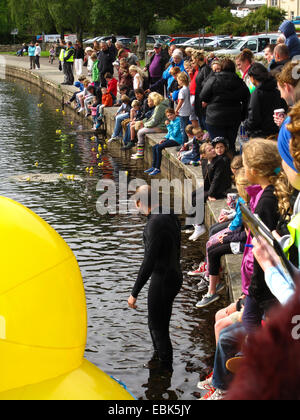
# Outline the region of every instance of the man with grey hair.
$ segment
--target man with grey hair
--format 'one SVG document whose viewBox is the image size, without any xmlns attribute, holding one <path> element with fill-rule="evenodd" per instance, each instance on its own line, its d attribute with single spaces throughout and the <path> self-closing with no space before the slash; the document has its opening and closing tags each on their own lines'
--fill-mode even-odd
<svg viewBox="0 0 300 420">
<path fill-rule="evenodd" d="M 136 303 L 139 294 L 151 276 L 151 281 L 148 294 L 148 324 L 154 348 L 154 353 L 152 358 L 148 364 L 144 365 L 146 368 L 172 371 L 173 359 L 173 350 L 169 332 L 169 326 L 172 313 L 173 302 L 182 287 L 183 279 L 180 264 L 181 240 L 181 230 L 180 223 L 176 215 L 171 212 L 165 215 L 159 206 L 159 202 L 154 200 L 157 196 L 149 185 L 144 185 L 138 189 L 135 195 L 136 208 L 144 215 L 147 216 L 148 220 L 144 233 L 145 255 L 136 281 L 128 301 L 129 308 L 137 309 Z"/>
</svg>

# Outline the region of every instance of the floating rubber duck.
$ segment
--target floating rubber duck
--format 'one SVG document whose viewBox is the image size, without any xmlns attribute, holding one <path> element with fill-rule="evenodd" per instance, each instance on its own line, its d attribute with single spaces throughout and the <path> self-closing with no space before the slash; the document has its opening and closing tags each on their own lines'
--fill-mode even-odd
<svg viewBox="0 0 300 420">
<path fill-rule="evenodd" d="M 74 144 L 70 144 L 71 149 L 75 148 L 74 147 Z"/>
<path fill-rule="evenodd" d="M 32 211 L 5 197 L 0 197 L 0 234 L 2 239 L 0 273 L 0 305 L 1 309 L 0 322 L 0 400 L 134 400 L 133 396 L 118 382 L 84 359 L 87 331 L 87 317 L 86 302 L 82 278 L 78 264 L 72 251 L 54 229 Z M 14 262 L 18 254 L 18 265 Z"/>
<path fill-rule="evenodd" d="M 88 167 L 85 169 L 87 173 L 89 172 L 90 168 Z"/>
<path fill-rule="evenodd" d="M 35 162 L 34 166 L 35 164 L 35 167 L 37 167 L 39 166 L 39 162 Z"/>
<path fill-rule="evenodd" d="M 60 111 L 60 109 L 56 109 L 56 112 L 59 113 Z"/>
<path fill-rule="evenodd" d="M 56 134 L 59 135 L 62 133 L 62 130 L 56 130 Z"/>
<path fill-rule="evenodd" d="M 95 141 L 96 139 L 96 137 L 94 136 L 90 138 L 91 141 Z"/>
<path fill-rule="evenodd" d="M 70 125 L 73 126 L 74 124 L 73 120 L 72 122 L 71 120 Z"/>
<path fill-rule="evenodd" d="M 66 114 L 64 110 L 62 110 L 62 115 L 65 115 Z"/>
<path fill-rule="evenodd" d="M 26 179 L 27 182 L 30 182 L 31 180 L 30 176 L 29 178 L 28 176 Z"/>
<path fill-rule="evenodd" d="M 64 174 L 63 176 L 63 173 L 60 173 L 59 176 L 61 178 L 63 178 Z"/>
<path fill-rule="evenodd" d="M 93 152 L 95 152 L 96 151 L 94 147 L 90 150 Z"/>
<path fill-rule="evenodd" d="M 100 155 L 98 154 L 96 156 L 98 160 L 100 157 Z"/>
</svg>

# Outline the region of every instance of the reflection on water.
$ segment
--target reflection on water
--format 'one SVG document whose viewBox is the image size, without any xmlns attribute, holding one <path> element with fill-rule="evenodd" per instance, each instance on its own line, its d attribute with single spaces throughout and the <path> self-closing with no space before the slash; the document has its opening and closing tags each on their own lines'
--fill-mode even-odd
<svg viewBox="0 0 300 420">
<path fill-rule="evenodd" d="M 138 300 L 138 311 L 133 311 L 127 308 L 127 301 L 144 255 L 142 235 L 146 219 L 138 215 L 113 215 L 99 216 L 96 210 L 96 203 L 100 193 L 96 191 L 97 182 L 103 178 L 118 180 L 119 171 L 128 170 L 129 178 L 144 178 L 142 162 L 137 164 L 129 160 L 114 158 L 105 152 L 99 160 L 97 156 L 97 143 L 91 142 L 91 135 L 72 114 L 57 112 L 58 103 L 35 88 L 19 82 L 0 81 L 0 140 L 1 144 L 0 167 L 0 194 L 21 202 L 47 221 L 64 239 L 76 255 L 84 281 L 88 311 L 88 330 L 86 358 L 97 365 L 103 370 L 124 382 L 138 399 L 193 399 L 199 377 L 207 368 L 214 351 L 213 324 L 214 314 L 211 309 L 200 311 L 194 307 L 199 298 L 195 280 L 185 277 L 184 286 L 174 305 L 174 313 L 171 323 L 171 335 L 174 347 L 174 372 L 172 377 L 160 376 L 155 372 L 143 369 L 143 364 L 151 358 L 152 348 L 147 325 L 147 287 L 143 290 Z M 183 236 L 182 264 L 184 273 L 201 260 L 201 243 L 191 244 Z M 82 178 L 82 183 L 58 177 L 52 182 L 17 182 L 12 177 L 28 174 L 70 174 Z M 85 170 L 92 167 L 95 171 L 91 174 Z M 101 159 L 105 165 L 97 167 Z"/>
</svg>

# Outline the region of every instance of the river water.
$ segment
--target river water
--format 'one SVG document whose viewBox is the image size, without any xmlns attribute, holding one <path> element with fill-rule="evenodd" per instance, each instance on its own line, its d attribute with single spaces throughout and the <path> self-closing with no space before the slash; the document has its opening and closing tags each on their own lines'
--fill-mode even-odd
<svg viewBox="0 0 300 420">
<path fill-rule="evenodd" d="M 95 190 L 99 179 L 110 179 L 118 182 L 119 171 L 128 171 L 128 178 L 145 178 L 143 164 L 113 157 L 106 150 L 102 156 L 103 166 L 98 169 L 96 156 L 97 144 L 90 141 L 91 136 L 72 113 L 63 115 L 59 103 L 36 88 L 24 83 L 0 80 L 0 194 L 18 201 L 32 210 L 49 223 L 64 239 L 73 251 L 79 264 L 84 282 L 88 313 L 88 333 L 85 357 L 104 371 L 125 383 L 130 390 L 138 399 L 161 400 L 191 400 L 198 397 L 196 384 L 207 372 L 212 362 L 215 348 L 213 330 L 214 312 L 226 304 L 226 300 L 220 300 L 217 305 L 200 311 L 194 307 L 200 297 L 196 286 L 197 282 L 185 274 L 202 259 L 203 243 L 190 244 L 187 235 L 183 235 L 182 248 L 182 266 L 184 274 L 184 286 L 174 305 L 170 331 L 174 349 L 174 372 L 172 377 L 162 377 L 142 367 L 152 355 L 152 347 L 147 325 L 147 285 L 138 298 L 138 311 L 128 310 L 127 301 L 143 258 L 142 234 L 146 219 L 139 215 L 99 215 L 96 209 L 96 203 L 100 193 Z M 82 181 L 34 182 L 34 174 L 62 174 L 81 176 Z M 92 175 L 86 172 L 87 167 L 95 167 Z M 19 182 L 15 177 L 25 175 L 24 182 Z"/>
</svg>

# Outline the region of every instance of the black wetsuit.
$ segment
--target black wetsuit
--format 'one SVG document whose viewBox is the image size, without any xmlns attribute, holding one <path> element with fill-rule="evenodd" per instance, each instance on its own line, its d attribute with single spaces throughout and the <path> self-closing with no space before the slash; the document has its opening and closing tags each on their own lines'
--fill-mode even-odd
<svg viewBox="0 0 300 420">
<path fill-rule="evenodd" d="M 132 296 L 137 298 L 139 293 L 151 276 L 151 281 L 148 294 L 148 324 L 155 351 L 156 351 L 160 361 L 168 367 L 172 365 L 173 355 L 173 351 L 169 333 L 169 325 L 172 312 L 172 307 L 174 299 L 181 289 L 183 280 L 180 264 L 181 232 L 180 222 L 174 214 L 169 215 L 157 214 L 150 214 L 144 232 L 145 253 L 143 262 L 139 272 L 138 277 L 132 291 Z"/>
</svg>

